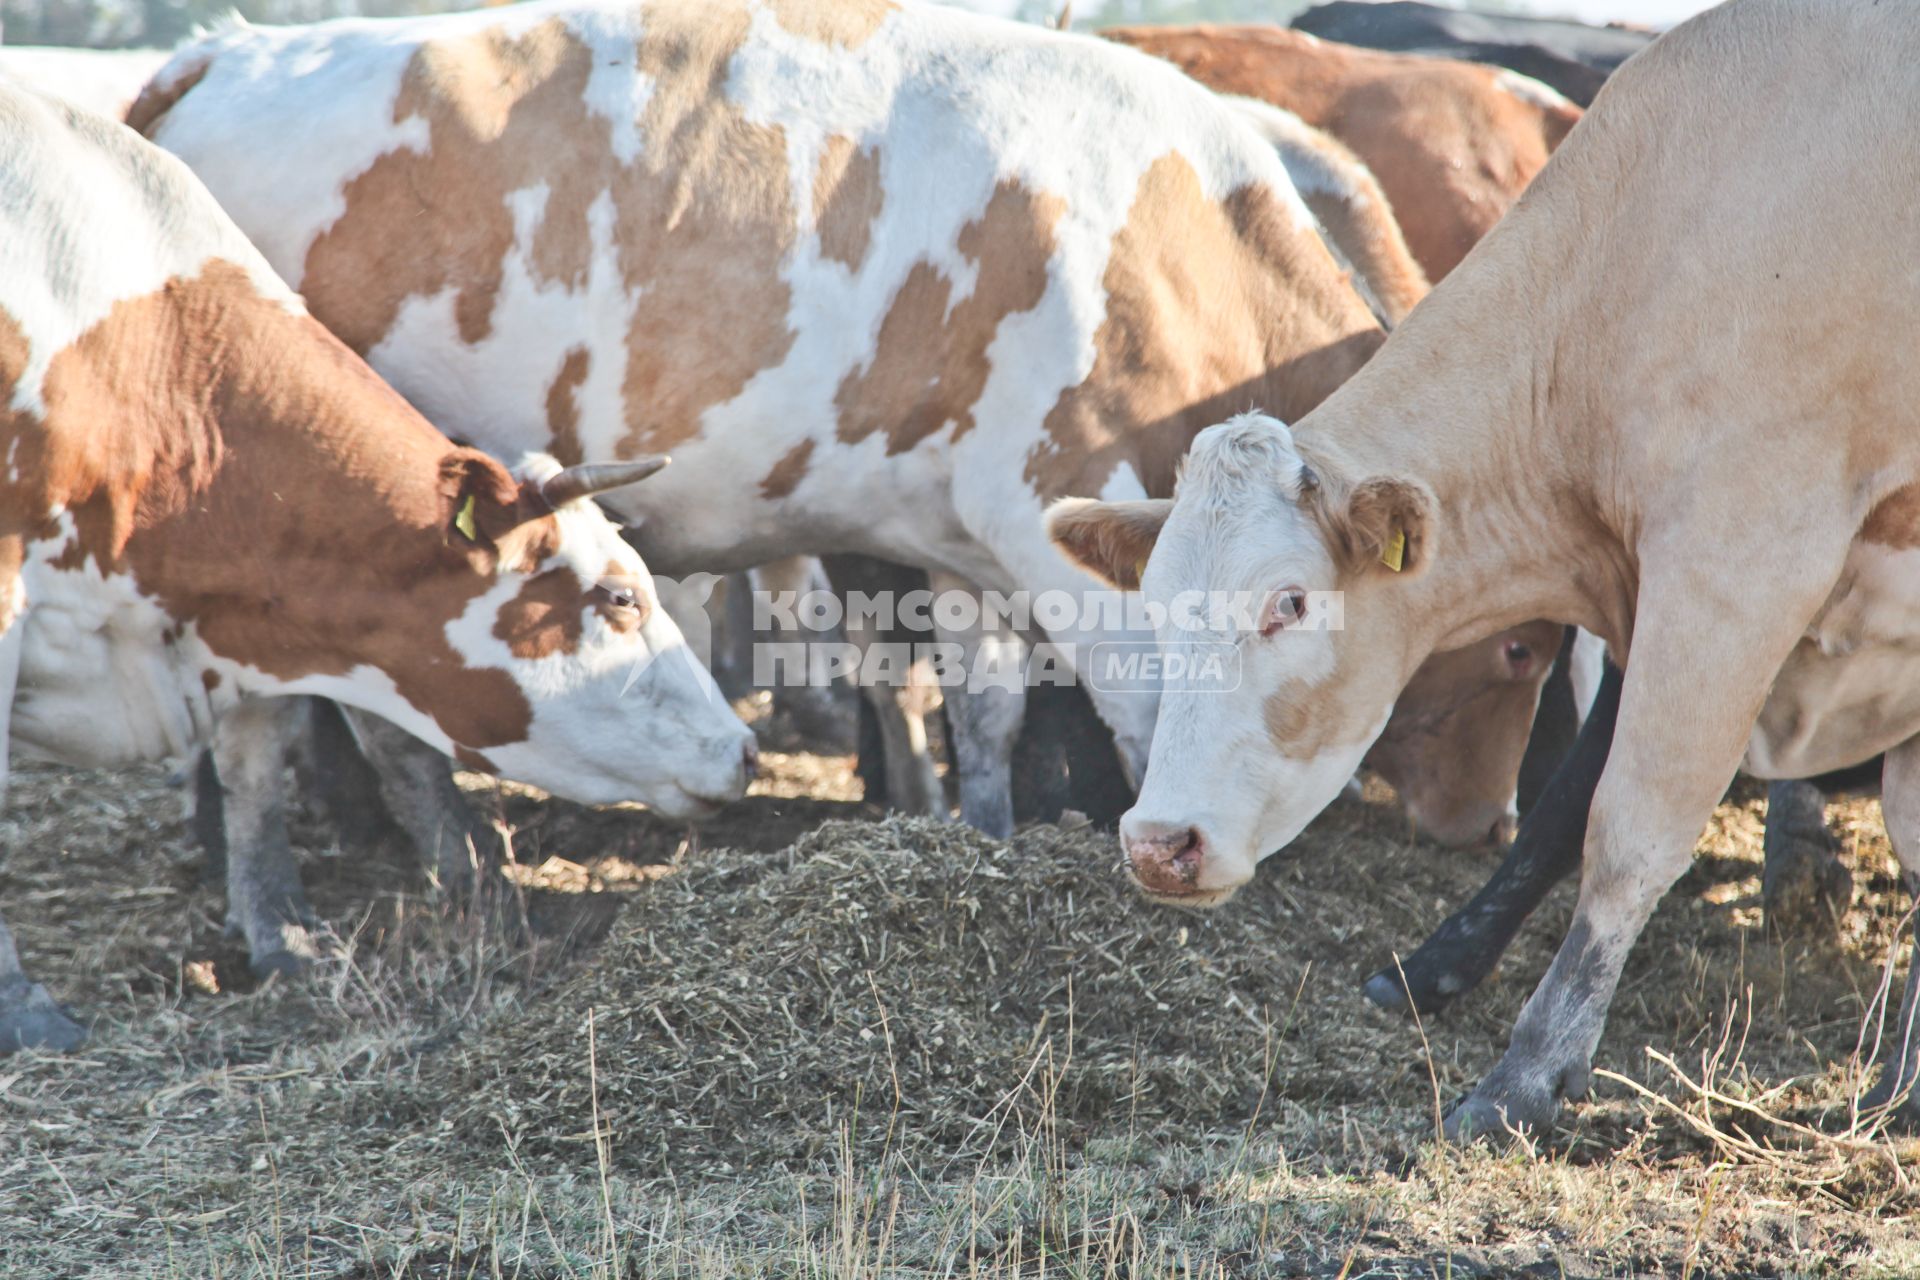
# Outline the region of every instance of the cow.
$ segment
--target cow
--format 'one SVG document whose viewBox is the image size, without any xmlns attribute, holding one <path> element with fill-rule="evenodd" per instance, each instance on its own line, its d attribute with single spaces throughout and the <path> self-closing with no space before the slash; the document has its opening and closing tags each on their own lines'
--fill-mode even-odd
<svg viewBox="0 0 1920 1280">
<path fill-rule="evenodd" d="M 0 398 L 0 703 L 13 756 L 101 767 L 187 755 L 220 724 L 222 740 L 270 739 L 288 697 L 318 693 L 392 722 L 436 749 L 589 803 L 640 798 L 687 815 L 710 811 L 740 795 L 752 764 L 751 739 L 657 608 L 648 569 L 589 498 L 658 471 L 661 458 L 568 467 L 536 454 L 514 475 L 487 454 L 454 445 L 313 319 L 184 165 L 115 123 L 8 84 L 0 92 Z M 297 882 L 283 883 L 270 831 L 232 854 L 239 863 L 229 912 L 259 959 L 302 930 Z M 0 1049 L 72 1047 L 83 1032 L 23 970 L 9 933 L 0 924 Z M 278 768 L 278 751 L 236 760 L 236 768 Z M 268 874 L 247 860 L 264 850 Z"/>
<path fill-rule="evenodd" d="M 1594 792 L 1577 911 L 1555 961 L 1520 1015 L 1504 1057 L 1446 1121 L 1452 1135 L 1540 1129 L 1588 1086 L 1593 1055 L 1626 954 L 1663 892 L 1687 868 L 1696 836 L 1737 766 L 1765 778 L 1807 777 L 1885 753 L 1883 805 L 1889 837 L 1910 883 L 1920 887 L 1920 403 L 1920 369 L 1904 345 L 1920 325 L 1920 294 L 1899 264 L 1920 250 L 1908 195 L 1920 179 L 1920 158 L 1895 120 L 1920 118 L 1920 32 L 1899 12 L 1826 0 L 1734 0 L 1673 30 L 1623 67 L 1516 207 L 1353 379 L 1290 427 L 1262 414 L 1234 417 L 1197 437 L 1173 502 L 1061 504 L 1049 518 L 1058 543 L 1092 569 L 1158 597 L 1203 583 L 1258 595 L 1238 690 L 1210 693 L 1197 678 L 1164 691 L 1149 770 L 1121 834 L 1134 877 L 1154 896 L 1200 905 L 1224 901 L 1337 794 L 1422 657 L 1526 617 L 1562 618 L 1600 636 L 1624 670 L 1611 747 Z M 1908 1121 L 1920 1047 L 1910 1036 L 1920 975 L 1915 964 L 1872 1103 L 1898 1100 Z M 1310 626 L 1317 591 L 1339 591 L 1344 629 Z"/>
<path fill-rule="evenodd" d="M 1275 152 L 1236 110 L 1160 61 L 1104 42 L 917 3 L 720 0 L 580 5 L 550 1 L 463 15 L 264 28 L 235 24 L 181 50 L 134 105 L 129 122 L 188 161 L 321 318 L 416 403 L 485 447 L 605 460 L 671 447 L 676 462 L 643 492 L 608 495 L 662 571 L 733 569 L 797 552 L 860 551 L 933 571 L 935 587 L 1079 602 L 1096 581 L 1053 551 L 1040 521 L 1045 503 L 1068 494 L 1145 498 L 1170 491 L 1176 463 L 1199 428 L 1251 403 L 1297 417 L 1358 369 L 1385 334 L 1331 257 Z M 989 832 L 1011 827 L 1009 749 L 1021 710 L 1019 626 L 945 621 L 980 690 L 954 702 L 961 815 Z M 1107 686 L 1091 690 L 1133 778 L 1143 772 L 1156 692 Z M 1073 602 L 1043 630 L 1083 661 L 1100 642 L 1151 643 L 1151 630 Z M 1479 705 L 1478 693 L 1532 706 L 1541 672 L 1488 641 L 1478 690 L 1448 690 L 1447 703 Z M 1490 742 L 1464 753 L 1509 771 L 1524 744 Z M 1504 820 L 1505 797 L 1471 816 L 1479 834 Z"/>
<path fill-rule="evenodd" d="M 66 103 L 119 121 L 153 74 L 169 59 L 169 51 L 157 49 L 97 50 L 58 47 L 0 45 L 0 75 Z"/>
<path fill-rule="evenodd" d="M 1456 10 L 1410 0 L 1374 3 L 1363 0 L 1333 0 L 1301 12 L 1292 24 L 1295 29 L 1332 41 L 1389 51 L 1433 55 L 1503 66 L 1542 82 L 1582 107 L 1589 105 L 1607 77 L 1653 38 L 1652 33 L 1622 26 L 1597 27 L 1572 21 Z"/>
<path fill-rule="evenodd" d="M 1579 119 L 1581 110 L 1554 90 L 1513 72 L 1459 61 L 1363 50 L 1272 25 L 1207 25 L 1184 27 L 1118 27 L 1100 34 L 1166 59 L 1218 92 L 1262 99 L 1331 134 L 1358 156 L 1383 188 L 1406 242 L 1430 281 L 1440 281 L 1506 211 Z"/>
</svg>

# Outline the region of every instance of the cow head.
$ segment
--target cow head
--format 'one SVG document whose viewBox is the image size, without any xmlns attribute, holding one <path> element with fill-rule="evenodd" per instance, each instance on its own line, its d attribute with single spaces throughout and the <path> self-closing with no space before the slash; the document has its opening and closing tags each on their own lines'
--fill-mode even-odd
<svg viewBox="0 0 1920 1280">
<path fill-rule="evenodd" d="M 523 727 L 492 720 L 449 719 L 436 705 L 419 706 L 462 760 L 590 804 L 639 799 L 672 816 L 696 816 L 739 797 L 755 767 L 754 743 L 665 609 L 645 564 L 590 496 L 641 479 L 666 464 L 663 458 L 562 468 L 547 455 L 531 455 L 516 476 L 484 453 L 456 448 L 439 464 L 443 544 L 449 558 L 491 580 L 446 627 L 447 639 L 471 669 L 505 670 L 527 711 Z M 486 742 L 462 741 L 462 724 L 490 724 Z"/>
<path fill-rule="evenodd" d="M 1515 627 L 1462 648 L 1433 654 L 1418 668 L 1396 702 L 1392 717 L 1363 762 L 1392 785 L 1418 830 L 1445 846 L 1465 847 L 1511 840 L 1517 820 L 1516 784 L 1538 706 L 1541 688 L 1563 641 L 1563 626 L 1538 620 Z"/>
<path fill-rule="evenodd" d="M 1122 821 L 1122 836 L 1136 879 L 1153 896 L 1205 906 L 1220 903 L 1251 878 L 1256 861 L 1288 843 L 1345 785 L 1380 734 L 1424 652 L 1402 627 L 1403 593 L 1432 557 L 1433 494 L 1416 481 L 1384 476 L 1349 479 L 1321 475 L 1301 457 L 1286 426 L 1253 413 L 1203 431 L 1194 442 L 1173 501 L 1113 504 L 1068 500 L 1049 514 L 1050 535 L 1067 556 L 1121 588 L 1139 587 L 1164 615 L 1156 621 L 1161 650 L 1230 654 L 1228 662 L 1167 663 L 1155 736 L 1138 802 Z"/>
</svg>

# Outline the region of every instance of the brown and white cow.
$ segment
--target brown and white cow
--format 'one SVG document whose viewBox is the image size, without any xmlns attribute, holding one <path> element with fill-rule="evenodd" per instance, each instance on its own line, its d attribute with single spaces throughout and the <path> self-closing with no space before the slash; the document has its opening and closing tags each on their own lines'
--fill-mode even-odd
<svg viewBox="0 0 1920 1280">
<path fill-rule="evenodd" d="M 437 749 L 590 803 L 640 798 L 693 814 L 734 799 L 744 787 L 750 738 L 657 608 L 647 569 L 586 495 L 657 468 L 659 460 L 564 470 L 550 458 L 532 458 L 519 479 L 485 454 L 453 445 L 312 318 L 184 166 L 121 126 L 26 91 L 0 87 L 0 466 L 0 739 L 17 755 L 100 767 L 188 754 L 224 719 L 244 720 L 283 695 L 318 693 L 393 721 Z M 5 926 L 0 926 L 0 1048 L 71 1045 L 79 1032 L 23 974 Z M 288 904 L 264 899 L 231 904 L 257 951 L 274 943 Z"/>
<path fill-rule="evenodd" d="M 1338 44 L 1275 25 L 1205 25 L 1185 27 L 1128 27 L 1108 29 L 1102 35 L 1167 59 L 1215 91 L 1265 100 L 1332 134 L 1359 156 L 1383 187 L 1408 244 L 1431 281 L 1442 279 L 1507 210 L 1581 116 L 1581 109 L 1543 84 L 1508 70 L 1441 58 L 1379 52 Z"/>
<path fill-rule="evenodd" d="M 1102 641 L 1151 645 L 1151 630 L 1081 598 L 1100 584 L 1054 551 L 1041 524 L 1045 504 L 1066 494 L 1141 499 L 1170 492 L 1176 464 L 1200 428 L 1251 404 L 1291 417 L 1315 405 L 1375 351 L 1385 335 L 1323 245 L 1277 154 L 1237 111 L 1163 62 L 1098 40 L 892 0 L 664 0 L 597 3 L 549 1 L 460 15 L 222 31 L 182 51 L 136 104 L 129 120 L 188 161 L 321 319 L 424 410 L 490 450 L 546 449 L 571 462 L 672 449 L 676 464 L 642 492 L 609 496 L 665 571 L 736 569 L 797 552 L 855 551 L 931 569 L 935 587 L 1047 595 L 1067 606 L 1038 628 L 1083 662 Z M 1008 764 L 1024 692 L 995 673 L 1027 650 L 1023 628 L 946 620 L 980 688 L 958 700 L 962 816 L 989 831 L 1011 826 Z M 1143 771 L 1157 696 L 1095 685 L 1095 699 L 1135 777 Z M 1488 831 L 1511 797 L 1511 768 L 1474 824 Z M 1528 669 L 1502 691 L 1531 707 L 1540 673 Z"/>
<path fill-rule="evenodd" d="M 1688 865 L 1698 832 L 1737 766 L 1764 777 L 1805 777 L 1886 753 L 1883 802 L 1889 836 L 1910 880 L 1920 884 L 1920 371 L 1912 349 L 1920 323 L 1917 125 L 1920 121 L 1920 30 L 1904 10 L 1827 0 L 1733 0 L 1659 39 L 1618 73 L 1521 202 L 1359 374 L 1291 429 L 1265 416 L 1238 417 L 1199 436 L 1173 504 L 1064 508 L 1053 530 L 1077 554 L 1129 579 L 1144 555 L 1149 596 L 1206 585 L 1258 592 L 1270 603 L 1245 641 L 1245 681 L 1231 694 L 1189 686 L 1164 694 L 1148 778 L 1121 831 L 1137 878 L 1154 894 L 1196 902 L 1224 900 L 1336 794 L 1422 658 L 1530 616 L 1566 619 L 1602 636 L 1626 668 L 1611 749 L 1592 804 L 1578 910 L 1557 959 L 1518 1019 L 1507 1055 L 1448 1122 L 1454 1132 L 1544 1125 L 1565 1096 L 1580 1096 L 1625 955 L 1660 896 Z M 1877 1099 L 1906 1095 L 1920 1060 L 1912 1030 L 1920 968 L 1914 964 Z M 1302 589 L 1343 592 L 1345 630 L 1296 628 L 1292 603 Z"/>
</svg>

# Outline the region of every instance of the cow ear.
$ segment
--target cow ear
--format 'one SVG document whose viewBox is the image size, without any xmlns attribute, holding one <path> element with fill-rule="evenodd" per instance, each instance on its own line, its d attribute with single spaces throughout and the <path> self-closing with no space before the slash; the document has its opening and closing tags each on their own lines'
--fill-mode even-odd
<svg viewBox="0 0 1920 1280">
<path fill-rule="evenodd" d="M 520 486 L 501 463 L 483 452 L 469 448 L 456 448 L 440 459 L 439 476 L 443 528 L 449 544 L 491 546 L 521 521 Z"/>
<path fill-rule="evenodd" d="M 1070 561 L 1120 590 L 1137 590 L 1147 561 L 1174 503 L 1168 499 L 1114 502 L 1069 498 L 1053 503 L 1045 517 L 1049 536 Z"/>
<path fill-rule="evenodd" d="M 1328 502 L 1328 520 L 1333 538 L 1349 572 L 1377 571 L 1411 575 L 1424 569 L 1432 556 L 1431 533 L 1436 502 L 1430 490 L 1420 481 L 1400 477 L 1374 476 L 1355 484 L 1343 497 Z"/>
</svg>

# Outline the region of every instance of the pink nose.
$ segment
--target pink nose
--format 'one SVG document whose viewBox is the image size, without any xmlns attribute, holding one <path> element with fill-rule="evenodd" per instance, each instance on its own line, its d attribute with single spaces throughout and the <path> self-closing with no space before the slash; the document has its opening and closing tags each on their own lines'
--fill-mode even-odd
<svg viewBox="0 0 1920 1280">
<path fill-rule="evenodd" d="M 1198 878 L 1205 856 L 1204 840 L 1197 829 L 1190 827 L 1151 828 L 1129 835 L 1125 843 L 1133 874 L 1141 886 L 1152 893 L 1179 896 L 1196 892 Z"/>
</svg>

